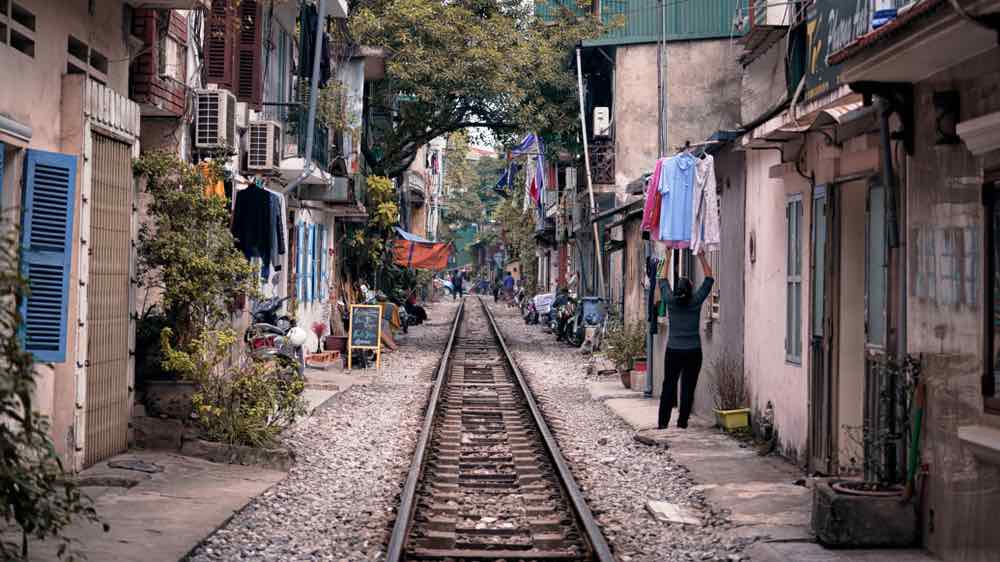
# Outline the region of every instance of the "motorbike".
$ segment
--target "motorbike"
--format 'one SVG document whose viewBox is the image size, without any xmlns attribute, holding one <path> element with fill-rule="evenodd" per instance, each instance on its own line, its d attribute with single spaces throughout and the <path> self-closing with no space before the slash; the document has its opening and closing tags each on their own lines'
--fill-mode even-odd
<svg viewBox="0 0 1000 562">
<path fill-rule="evenodd" d="M 553 331 L 557 337 L 557 341 L 569 341 L 570 329 L 572 322 L 578 308 L 578 301 L 571 296 L 567 296 L 567 298 L 563 304 L 557 308 L 556 314 L 554 315 L 556 320 Z"/>
<path fill-rule="evenodd" d="M 593 335 L 603 322 L 605 317 L 604 300 L 599 297 L 584 297 L 577 307 L 565 330 L 566 341 L 575 347 L 581 347 L 587 339 L 594 340 Z M 588 331 L 592 334 L 588 338 Z"/>
<path fill-rule="evenodd" d="M 245 331 L 244 340 L 251 358 L 256 361 L 276 361 L 295 371 L 300 375 L 304 375 L 304 356 L 303 347 L 307 338 L 307 332 L 296 325 L 295 321 L 288 316 L 277 313 L 288 298 L 272 297 L 255 303 L 251 309 L 252 324 Z"/>
<path fill-rule="evenodd" d="M 530 304 L 528 316 L 526 320 L 528 324 L 532 325 L 542 323 L 547 325 L 552 303 L 555 297 L 554 293 L 546 293 L 536 295 L 530 300 Z"/>
</svg>

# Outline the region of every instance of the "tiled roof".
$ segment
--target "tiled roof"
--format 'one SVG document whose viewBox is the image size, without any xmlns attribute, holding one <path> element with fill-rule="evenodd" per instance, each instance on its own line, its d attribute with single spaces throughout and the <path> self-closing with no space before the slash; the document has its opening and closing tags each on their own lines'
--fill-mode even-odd
<svg viewBox="0 0 1000 562">
<path fill-rule="evenodd" d="M 840 50 L 835 52 L 828 56 L 827 61 L 829 65 L 840 64 L 856 56 L 868 48 L 876 44 L 907 31 L 918 22 L 937 11 L 937 9 L 947 4 L 947 0 L 924 0 L 901 13 L 892 21 L 876 30 L 859 37 Z"/>
</svg>

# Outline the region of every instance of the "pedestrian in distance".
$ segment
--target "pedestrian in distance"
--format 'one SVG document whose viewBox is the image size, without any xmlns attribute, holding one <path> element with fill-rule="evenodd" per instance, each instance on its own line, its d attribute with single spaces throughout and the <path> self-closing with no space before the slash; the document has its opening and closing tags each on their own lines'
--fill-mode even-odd
<svg viewBox="0 0 1000 562">
<path fill-rule="evenodd" d="M 668 428 L 673 408 L 678 405 L 678 380 L 680 385 L 679 416 L 677 422 L 678 428 L 687 428 L 703 358 L 700 333 L 700 319 L 702 306 L 709 294 L 714 283 L 713 272 L 702 252 L 698 256 L 705 279 L 695 292 L 691 280 L 684 277 L 678 279 L 675 287 L 671 288 L 666 267 L 660 282 L 661 295 L 666 304 L 669 321 L 668 341 L 665 356 L 665 372 L 658 413 L 658 429 Z M 671 263 L 669 257 L 664 263 Z"/>
<path fill-rule="evenodd" d="M 512 302 L 514 291 L 514 286 L 515 282 L 510 272 L 506 272 L 503 282 L 503 288 L 505 299 L 508 303 L 508 304 Z"/>
</svg>

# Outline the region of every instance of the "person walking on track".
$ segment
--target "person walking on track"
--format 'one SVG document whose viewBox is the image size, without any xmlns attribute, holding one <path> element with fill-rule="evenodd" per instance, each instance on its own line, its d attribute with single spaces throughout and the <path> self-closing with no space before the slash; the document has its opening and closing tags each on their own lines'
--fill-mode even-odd
<svg viewBox="0 0 1000 562">
<path fill-rule="evenodd" d="M 700 318 L 702 305 L 708 296 L 714 283 L 713 272 L 702 252 L 698 256 L 704 275 L 704 280 L 698 289 L 694 292 L 692 282 L 686 277 L 679 278 L 675 287 L 671 288 L 668 276 L 669 267 L 665 267 L 663 276 L 660 280 L 661 298 L 665 299 L 669 323 L 668 341 L 665 356 L 665 373 L 658 411 L 658 429 L 668 428 L 673 408 L 678 405 L 678 380 L 680 385 L 679 415 L 676 427 L 686 428 L 692 409 L 696 387 L 703 360 L 700 333 Z M 670 263 L 669 255 L 665 263 Z"/>
</svg>

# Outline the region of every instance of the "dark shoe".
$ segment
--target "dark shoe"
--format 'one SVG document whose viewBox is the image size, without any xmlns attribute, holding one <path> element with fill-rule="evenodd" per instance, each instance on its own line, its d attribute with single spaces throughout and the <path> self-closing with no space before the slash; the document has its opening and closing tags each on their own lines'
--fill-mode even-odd
<svg viewBox="0 0 1000 562">
<path fill-rule="evenodd" d="M 684 422 L 678 421 L 677 426 L 678 428 L 685 429 L 688 427 L 688 424 L 685 420 Z"/>
</svg>

